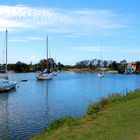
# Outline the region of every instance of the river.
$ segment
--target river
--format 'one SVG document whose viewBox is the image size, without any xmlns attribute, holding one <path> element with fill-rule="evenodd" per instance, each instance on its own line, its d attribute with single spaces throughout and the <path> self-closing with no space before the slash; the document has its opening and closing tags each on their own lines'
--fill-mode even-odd
<svg viewBox="0 0 140 140">
<path fill-rule="evenodd" d="M 96 73 L 83 73 L 65 72 L 61 72 L 54 76 L 52 80 L 44 81 L 36 81 L 36 73 L 12 73 L 9 75 L 10 79 L 18 81 L 16 90 L 14 90 L 8 93 L 1 93 L 0 96 L 0 139 L 17 140 L 26 140 L 34 135 L 43 131 L 45 127 L 49 125 L 51 121 L 55 119 L 67 116 L 71 116 L 77 118 L 85 115 L 86 113 L 87 106 L 92 103 L 98 101 L 102 97 L 106 97 L 110 94 L 115 93 L 125 94 L 126 92 L 140 88 L 140 75 L 133 75 L 111 74 L 105 74 L 105 78 L 99 78 Z M 21 80 L 25 80 L 26 78 L 27 82 L 21 82 Z"/>
</svg>

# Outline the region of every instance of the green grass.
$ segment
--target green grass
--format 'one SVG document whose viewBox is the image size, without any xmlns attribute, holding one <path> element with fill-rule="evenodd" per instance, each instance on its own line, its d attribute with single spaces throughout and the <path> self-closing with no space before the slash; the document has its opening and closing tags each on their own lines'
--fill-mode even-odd
<svg viewBox="0 0 140 140">
<path fill-rule="evenodd" d="M 88 115 L 82 118 L 77 119 L 73 119 L 70 117 L 54 121 L 45 131 L 38 135 L 32 138 L 34 140 L 139 140 L 140 138 L 140 91 L 138 90 L 137 90 L 133 92 L 129 92 L 126 96 L 121 96 L 118 94 L 111 95 L 109 98 L 105 99 L 101 99 L 101 101 L 100 102 L 89 106 L 87 112 Z"/>
</svg>

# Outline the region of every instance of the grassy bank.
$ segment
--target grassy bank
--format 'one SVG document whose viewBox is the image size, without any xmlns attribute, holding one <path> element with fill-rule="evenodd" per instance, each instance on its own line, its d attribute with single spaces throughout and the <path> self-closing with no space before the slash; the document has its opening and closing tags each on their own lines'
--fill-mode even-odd
<svg viewBox="0 0 140 140">
<path fill-rule="evenodd" d="M 87 114 L 84 118 L 74 119 L 70 117 L 64 118 L 59 120 L 55 120 L 44 132 L 31 139 L 36 140 L 95 140 L 139 140 L 140 138 L 140 90 L 137 90 L 133 92 L 129 92 L 126 96 L 120 96 L 119 94 L 115 94 L 110 96 L 106 99 L 102 99 L 100 102 L 89 106 L 87 110 Z"/>
</svg>

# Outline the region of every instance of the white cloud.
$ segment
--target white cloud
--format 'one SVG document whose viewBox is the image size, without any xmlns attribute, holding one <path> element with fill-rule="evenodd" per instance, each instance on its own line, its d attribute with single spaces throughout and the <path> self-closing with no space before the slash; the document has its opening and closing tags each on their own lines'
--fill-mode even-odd
<svg viewBox="0 0 140 140">
<path fill-rule="evenodd" d="M 131 47 L 127 48 L 121 47 L 119 45 L 119 50 L 117 46 L 103 46 L 102 48 L 102 52 L 105 53 L 128 53 L 135 54 L 140 53 L 140 49 L 137 48 L 140 48 L 140 47 Z M 101 52 L 101 47 L 99 46 L 84 46 L 80 47 L 69 47 L 75 50 L 76 51 L 91 52 Z M 134 49 L 129 49 L 131 48 L 136 48 Z"/>
<path fill-rule="evenodd" d="M 25 39 L 11 39 L 8 41 L 13 42 L 27 42 L 27 40 Z"/>
<path fill-rule="evenodd" d="M 0 30 L 11 29 L 25 29 L 30 30 L 28 29 L 39 30 L 45 30 L 49 32 L 61 33 L 78 34 L 104 34 L 108 33 L 109 35 L 112 30 L 120 29 L 126 27 L 121 21 L 120 18 L 125 18 L 109 10 L 100 10 L 90 9 L 70 10 L 58 9 L 40 8 L 30 7 L 22 5 L 16 5 L 14 6 L 0 6 Z"/>
<path fill-rule="evenodd" d="M 23 38 L 16 37 L 12 37 L 8 40 L 11 42 L 22 42 L 35 41 L 42 41 L 46 39 L 43 37 L 33 36 L 29 36 L 31 37 L 23 37 L 25 38 L 21 37 Z"/>
<path fill-rule="evenodd" d="M 35 37 L 28 37 L 27 40 L 32 40 L 36 41 L 45 40 L 44 37 L 39 37 L 33 36 Z"/>
</svg>

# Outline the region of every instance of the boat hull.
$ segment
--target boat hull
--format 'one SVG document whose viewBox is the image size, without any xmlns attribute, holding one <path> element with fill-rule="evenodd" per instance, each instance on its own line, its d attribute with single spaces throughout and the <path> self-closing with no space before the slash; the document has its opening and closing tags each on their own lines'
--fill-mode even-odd
<svg viewBox="0 0 140 140">
<path fill-rule="evenodd" d="M 16 88 L 16 82 L 6 80 L 2 80 L 1 82 L 0 80 L 0 92 L 4 92 L 9 91 L 12 89 Z"/>
<path fill-rule="evenodd" d="M 52 79 L 52 75 L 50 74 L 37 74 L 36 78 L 39 80 L 48 80 Z"/>
<path fill-rule="evenodd" d="M 98 77 L 104 77 L 104 74 L 98 74 Z"/>
</svg>

